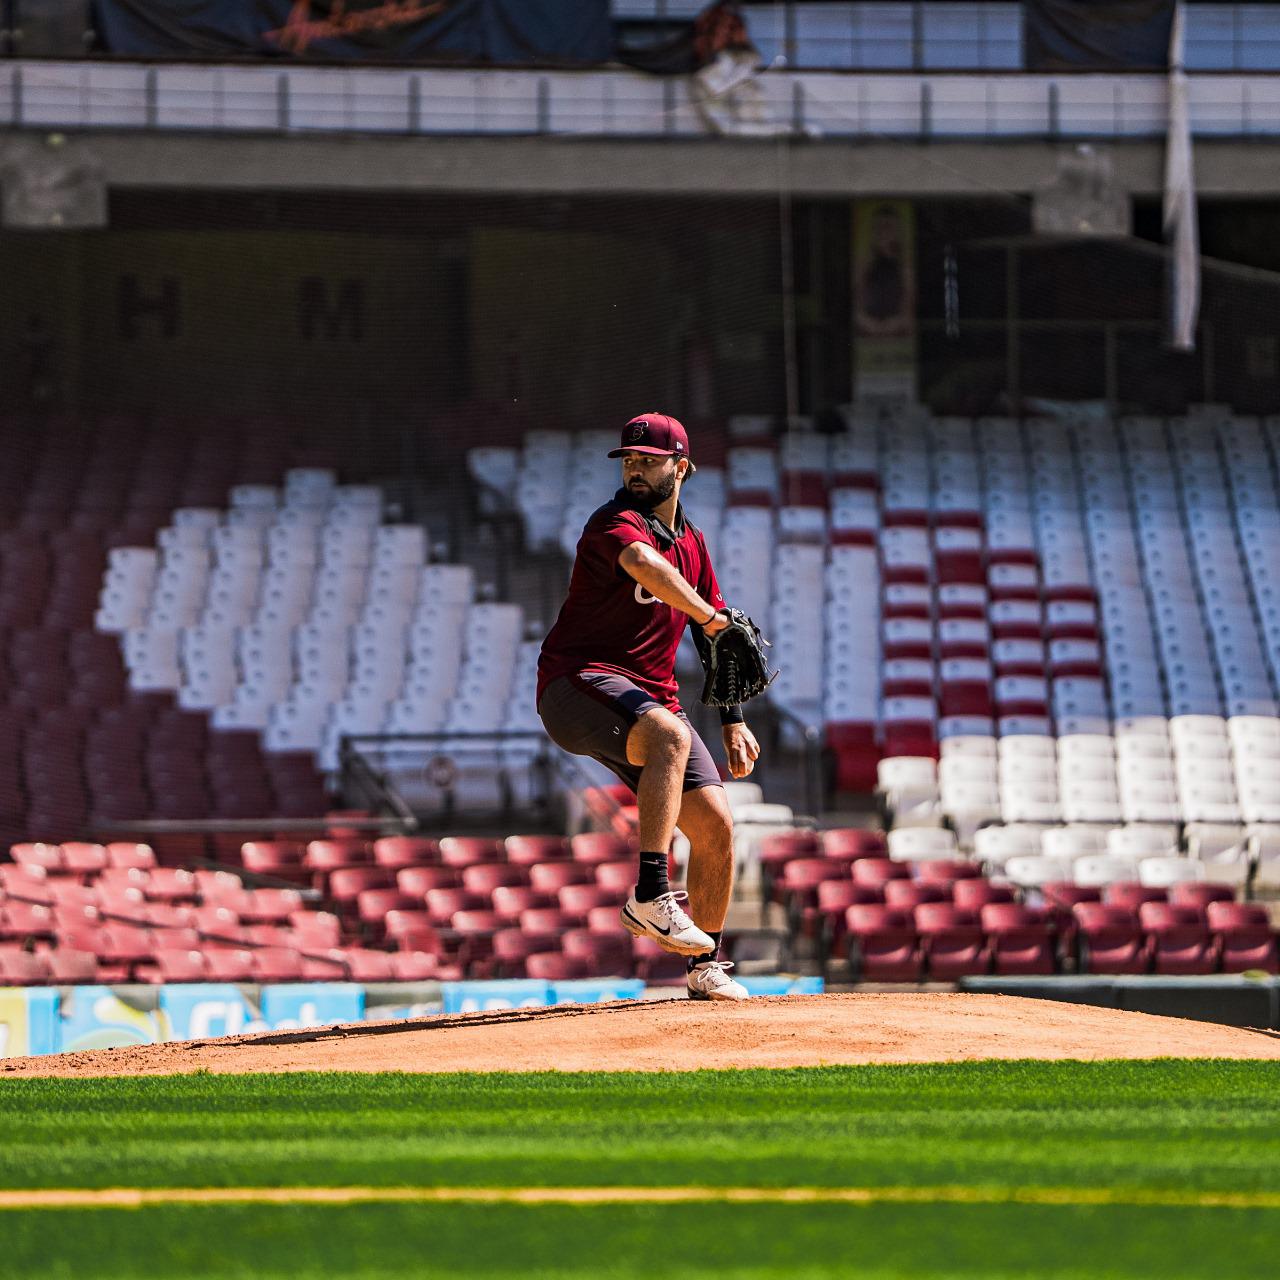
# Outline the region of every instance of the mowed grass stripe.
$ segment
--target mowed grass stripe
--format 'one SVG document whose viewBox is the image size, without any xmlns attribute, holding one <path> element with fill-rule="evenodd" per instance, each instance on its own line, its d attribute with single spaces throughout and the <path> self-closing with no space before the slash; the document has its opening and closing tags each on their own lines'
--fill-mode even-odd
<svg viewBox="0 0 1280 1280">
<path fill-rule="evenodd" d="M 670 1074 L 391 1075 L 193 1076 L 108 1080 L 0 1080 L 0 1187 L 8 1190 L 221 1187 L 580 1188 L 720 1186 L 785 1190 L 796 1187 L 1144 1188 L 1156 1192 L 1271 1194 L 1280 1188 L 1280 1063 L 1174 1061 L 1133 1063 L 997 1063 Z"/>
<path fill-rule="evenodd" d="M 651 1204 L 942 1204 L 1140 1207 L 1171 1208 L 1280 1209 L 1280 1192 L 1212 1192 L 1135 1188 L 913 1186 L 909 1187 L 580 1187 L 313 1187 L 40 1189 L 27 1191 L 0 1191 L 0 1210 L 67 1209 L 139 1209 L 154 1205 L 193 1204 L 253 1204 L 257 1205 L 418 1203 L 423 1204 L 616 1205 Z"/>
</svg>

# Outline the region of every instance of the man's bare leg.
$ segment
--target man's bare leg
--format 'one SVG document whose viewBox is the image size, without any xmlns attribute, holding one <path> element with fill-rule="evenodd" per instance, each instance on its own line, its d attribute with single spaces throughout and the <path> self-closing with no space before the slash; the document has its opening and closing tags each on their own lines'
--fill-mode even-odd
<svg viewBox="0 0 1280 1280">
<path fill-rule="evenodd" d="M 621 923 L 634 935 L 648 937 L 665 949 L 686 956 L 705 955 L 715 942 L 689 918 L 681 903 L 684 895 L 671 894 L 667 879 L 667 859 L 681 805 L 684 775 L 691 743 L 691 731 L 677 716 L 659 707 L 642 715 L 628 734 L 627 759 L 642 769 L 637 791 L 641 845 L 639 874 L 636 889 L 621 911 Z"/>
<path fill-rule="evenodd" d="M 654 708 L 642 715 L 630 731 L 625 745 L 629 763 L 643 767 L 637 791 L 640 847 L 643 851 L 669 851 L 680 809 L 684 774 L 690 750 L 691 734 L 686 725 L 674 714 L 662 708 Z"/>
<path fill-rule="evenodd" d="M 687 877 L 690 915 L 704 932 L 715 934 L 722 930 L 731 897 L 734 873 L 732 818 L 724 789 L 718 786 L 707 786 L 684 794 L 677 825 L 691 843 Z"/>
<path fill-rule="evenodd" d="M 690 855 L 687 879 L 691 917 L 711 941 L 712 947 L 703 953 L 687 957 L 689 997 L 694 999 L 737 1002 L 748 998 L 748 990 L 730 975 L 731 965 L 721 961 L 719 954 L 721 935 L 731 896 L 734 869 L 731 815 L 724 789 L 713 785 L 685 793 L 678 824 L 690 842 Z"/>
</svg>

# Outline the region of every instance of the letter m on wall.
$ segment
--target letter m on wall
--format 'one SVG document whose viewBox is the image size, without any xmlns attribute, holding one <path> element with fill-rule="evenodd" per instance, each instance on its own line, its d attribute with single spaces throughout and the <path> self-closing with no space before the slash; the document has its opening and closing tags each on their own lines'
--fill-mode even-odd
<svg viewBox="0 0 1280 1280">
<path fill-rule="evenodd" d="M 363 280 L 349 279 L 331 282 L 317 276 L 300 279 L 298 291 L 298 329 L 300 338 L 305 341 L 345 341 L 355 343 L 363 343 L 365 290 Z"/>
</svg>

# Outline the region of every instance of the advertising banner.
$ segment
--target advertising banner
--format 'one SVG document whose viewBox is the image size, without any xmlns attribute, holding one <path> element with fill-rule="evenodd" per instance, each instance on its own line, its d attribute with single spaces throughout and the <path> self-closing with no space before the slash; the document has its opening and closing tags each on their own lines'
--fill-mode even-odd
<svg viewBox="0 0 1280 1280">
<path fill-rule="evenodd" d="M 41 988 L 0 988 L 0 1057 L 34 1055 L 55 1052 L 58 1047 L 57 1009 L 59 996 L 55 989 Z"/>
<path fill-rule="evenodd" d="M 168 1016 L 160 1008 L 159 1000 L 163 987 L 106 988 L 99 986 L 77 986 L 63 992 L 58 1011 L 58 1042 L 51 1051 L 75 1051 L 158 1043 L 171 1039 Z"/>
<path fill-rule="evenodd" d="M 324 983 L 299 983 L 264 987 L 261 996 L 261 1018 L 272 1030 L 290 1030 L 362 1021 L 365 1015 L 365 993 L 361 986 L 354 984 Z"/>
<path fill-rule="evenodd" d="M 854 401 L 882 399 L 914 400 L 916 388 L 916 280 L 914 207 L 908 200 L 856 200 L 853 206 L 852 287 L 854 346 Z"/>
<path fill-rule="evenodd" d="M 612 57 L 612 31 L 608 0 L 97 0 L 98 32 L 104 48 L 112 54 L 140 57 L 222 58 L 239 55 L 281 56 L 335 61 L 528 64 L 602 64 Z"/>
<path fill-rule="evenodd" d="M 1175 0 L 1030 0 L 1023 6 L 1025 67 L 1027 71 L 1088 70 L 1162 70 L 1167 67 Z"/>
<path fill-rule="evenodd" d="M 589 979 L 551 983 L 549 1003 L 554 1005 L 599 1003 L 608 1001 L 640 999 L 644 995 L 645 983 L 638 979 Z"/>
<path fill-rule="evenodd" d="M 542 980 L 508 980 L 461 982 L 444 984 L 443 1013 L 448 1014 L 510 1009 L 543 1007 L 551 1003 L 549 984 Z"/>
</svg>

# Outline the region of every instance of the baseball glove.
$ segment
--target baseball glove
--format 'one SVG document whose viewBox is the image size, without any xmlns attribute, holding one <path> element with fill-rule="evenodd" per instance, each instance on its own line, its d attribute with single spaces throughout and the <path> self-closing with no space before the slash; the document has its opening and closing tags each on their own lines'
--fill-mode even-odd
<svg viewBox="0 0 1280 1280">
<path fill-rule="evenodd" d="M 702 704 L 718 707 L 737 706 L 762 693 L 777 676 L 777 672 L 770 672 L 765 650 L 771 646 L 750 617 L 740 610 L 730 608 L 725 611 L 729 620 L 728 625 L 711 636 L 703 635 L 703 642 L 697 647 L 707 675 L 701 697 Z"/>
</svg>

